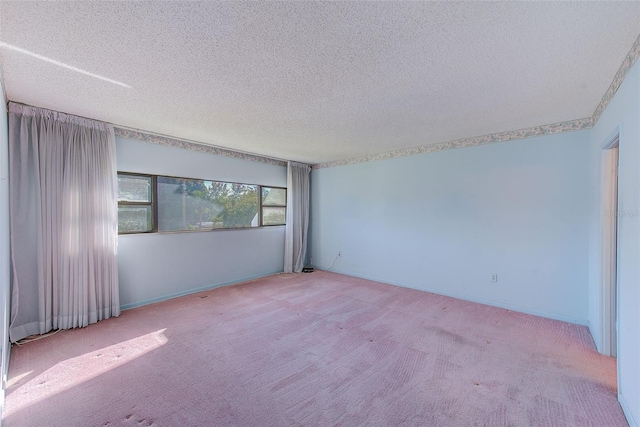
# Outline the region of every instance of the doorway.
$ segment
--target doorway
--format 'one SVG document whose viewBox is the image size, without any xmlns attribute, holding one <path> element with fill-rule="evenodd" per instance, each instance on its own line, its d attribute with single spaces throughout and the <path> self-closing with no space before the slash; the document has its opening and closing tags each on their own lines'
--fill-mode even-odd
<svg viewBox="0 0 640 427">
<path fill-rule="evenodd" d="M 617 134 L 603 146 L 601 173 L 601 205 L 602 209 L 601 220 L 601 320 L 602 353 L 617 358 L 617 239 L 618 217 L 618 188 L 619 134 Z"/>
</svg>

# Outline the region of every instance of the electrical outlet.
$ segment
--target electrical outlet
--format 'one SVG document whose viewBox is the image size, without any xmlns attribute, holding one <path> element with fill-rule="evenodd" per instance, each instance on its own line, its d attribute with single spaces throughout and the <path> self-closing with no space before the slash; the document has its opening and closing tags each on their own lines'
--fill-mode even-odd
<svg viewBox="0 0 640 427">
<path fill-rule="evenodd" d="M 498 275 L 494 273 L 495 274 L 491 274 L 491 282 L 497 282 L 498 280 Z"/>
</svg>

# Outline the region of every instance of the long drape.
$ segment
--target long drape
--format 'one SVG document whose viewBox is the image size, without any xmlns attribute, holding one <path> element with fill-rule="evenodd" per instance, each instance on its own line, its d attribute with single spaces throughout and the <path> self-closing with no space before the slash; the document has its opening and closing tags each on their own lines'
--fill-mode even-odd
<svg viewBox="0 0 640 427">
<path fill-rule="evenodd" d="M 14 342 L 29 335 L 45 333 L 53 329 L 65 329 L 84 326 L 120 314 L 117 267 L 117 178 L 114 131 L 111 125 L 53 111 L 9 103 L 10 210 L 12 293 L 10 339 Z"/>
<path fill-rule="evenodd" d="M 285 242 L 284 273 L 301 272 L 305 261 L 307 245 L 307 237 L 309 221 L 310 172 L 311 168 L 307 165 L 293 162 L 288 162 L 287 177 L 287 198 L 286 219 Z"/>
</svg>

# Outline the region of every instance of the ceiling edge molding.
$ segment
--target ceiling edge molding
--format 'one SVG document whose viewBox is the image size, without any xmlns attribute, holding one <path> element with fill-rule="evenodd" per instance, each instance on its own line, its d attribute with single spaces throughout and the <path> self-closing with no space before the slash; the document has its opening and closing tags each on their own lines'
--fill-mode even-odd
<svg viewBox="0 0 640 427">
<path fill-rule="evenodd" d="M 593 114 L 594 125 L 598 121 L 602 113 L 607 107 L 622 83 L 640 55 L 640 34 L 635 41 L 631 49 L 625 58 L 614 78 L 611 84 L 607 90 Z"/>
<path fill-rule="evenodd" d="M 185 149 L 210 154 L 263 163 L 279 166 L 288 166 L 286 161 L 253 154 L 236 151 L 206 144 L 146 132 L 138 130 L 124 128 L 114 125 L 115 136 L 122 138 L 132 139 L 171 147 Z"/>
<path fill-rule="evenodd" d="M 554 124 L 539 126 L 523 129 L 503 132 L 481 136 L 443 142 L 387 152 L 344 160 L 333 161 L 314 165 L 311 167 L 317 169 L 341 166 L 415 155 L 420 154 L 474 146 L 484 145 L 501 142 L 523 139 L 533 137 L 588 129 L 593 127 L 593 120 L 590 116 L 589 118 L 578 119 Z"/>
<path fill-rule="evenodd" d="M 4 105 L 7 106 L 9 102 L 9 100 L 7 96 L 6 89 L 4 85 L 4 76 L 3 71 L 2 64 L 0 61 L 0 88 L 2 89 Z M 8 109 L 8 108 L 9 107 L 5 108 Z"/>
</svg>

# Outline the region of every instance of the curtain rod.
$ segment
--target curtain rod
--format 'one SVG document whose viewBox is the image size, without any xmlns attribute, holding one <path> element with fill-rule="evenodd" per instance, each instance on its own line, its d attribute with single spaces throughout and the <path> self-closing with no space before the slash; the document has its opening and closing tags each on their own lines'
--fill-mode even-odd
<svg viewBox="0 0 640 427">
<path fill-rule="evenodd" d="M 126 137 L 126 132 L 139 134 L 142 138 L 142 142 L 148 142 L 196 151 L 219 155 L 281 166 L 286 166 L 288 161 L 284 159 L 246 152 L 196 141 L 186 139 L 143 130 L 135 128 L 102 121 L 114 127 L 114 131 L 121 137 Z M 7 104 L 12 103 L 28 107 L 40 108 L 55 111 L 45 107 L 41 107 L 20 102 L 8 100 Z M 89 120 L 96 121 L 96 119 L 60 111 L 59 112 Z"/>
</svg>

